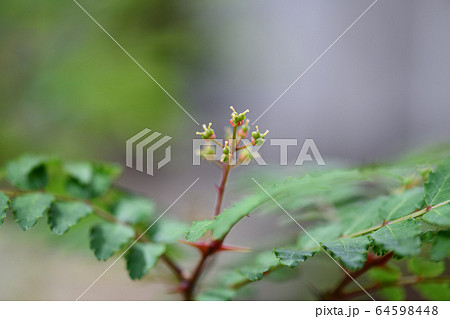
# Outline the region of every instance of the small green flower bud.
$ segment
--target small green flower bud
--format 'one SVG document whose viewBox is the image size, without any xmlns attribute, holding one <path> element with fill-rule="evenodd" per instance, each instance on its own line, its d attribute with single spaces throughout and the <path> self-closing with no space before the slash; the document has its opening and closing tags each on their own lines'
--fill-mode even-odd
<svg viewBox="0 0 450 319">
<path fill-rule="evenodd" d="M 204 123 L 203 126 L 204 131 L 202 132 L 196 132 L 196 134 L 201 136 L 204 139 L 214 139 L 215 137 L 215 133 L 213 129 L 211 127 L 212 123 L 209 123 L 208 128 Z"/>
</svg>

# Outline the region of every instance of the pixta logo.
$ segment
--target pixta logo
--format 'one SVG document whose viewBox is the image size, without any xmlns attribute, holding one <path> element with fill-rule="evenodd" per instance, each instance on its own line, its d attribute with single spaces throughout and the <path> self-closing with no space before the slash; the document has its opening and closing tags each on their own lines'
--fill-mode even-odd
<svg viewBox="0 0 450 319">
<path fill-rule="evenodd" d="M 153 176 L 154 172 L 154 152 L 173 138 L 169 136 L 163 136 L 159 138 L 162 134 L 158 132 L 154 132 L 150 134 L 151 130 L 146 128 L 126 141 L 126 167 L 134 168 L 139 171 L 144 172 L 144 162 L 146 162 L 146 173 Z M 157 168 L 158 170 L 171 161 L 171 147 L 170 145 L 165 148 L 165 157 L 157 163 Z M 133 156 L 135 152 L 135 161 Z"/>
</svg>

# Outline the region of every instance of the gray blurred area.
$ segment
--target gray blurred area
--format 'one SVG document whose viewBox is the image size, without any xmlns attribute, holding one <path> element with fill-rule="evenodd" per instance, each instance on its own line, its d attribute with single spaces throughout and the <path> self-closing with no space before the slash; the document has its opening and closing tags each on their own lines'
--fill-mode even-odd
<svg viewBox="0 0 450 319">
<path fill-rule="evenodd" d="M 424 144 L 447 140 L 450 136 L 448 121 L 450 113 L 450 2 L 445 0 L 420 1 L 402 0 L 387 1 L 379 0 L 259 121 L 258 126 L 269 129 L 271 137 L 314 138 L 324 157 L 339 157 L 360 162 L 367 162 L 385 158 Z M 227 104 L 252 109 L 248 118 L 256 118 L 370 5 L 372 1 L 320 1 L 245 1 L 211 6 L 210 14 L 203 16 L 207 30 L 219 20 L 222 26 L 213 34 L 220 39 L 220 45 L 213 49 L 222 53 L 222 59 L 215 59 L 213 76 L 207 79 L 206 85 L 198 86 L 196 103 L 203 106 L 207 115 L 221 120 L 228 113 Z"/>
<path fill-rule="evenodd" d="M 298 138 L 301 144 L 305 138 L 313 138 L 326 162 L 357 165 L 387 160 L 418 147 L 450 140 L 450 0 L 379 0 L 257 123 L 262 130 L 269 129 L 272 138 Z M 190 35 L 187 41 L 195 37 L 188 58 L 183 59 L 183 49 L 176 49 L 175 59 L 165 63 L 181 65 L 170 69 L 160 82 L 201 123 L 213 122 L 218 137 L 228 121 L 230 104 L 238 110 L 250 109 L 249 119 L 254 121 L 334 40 L 374 1 L 360 0 L 328 0 L 234 1 L 186 1 L 179 7 L 189 7 Z M 151 177 L 128 168 L 119 182 L 121 187 L 146 195 L 155 200 L 161 212 L 199 176 L 201 181 L 166 215 L 188 221 L 210 217 L 214 202 L 215 188 L 221 173 L 211 166 L 192 167 L 191 139 L 200 128 L 192 121 L 148 78 L 120 51 L 110 61 L 125 61 L 120 70 L 128 70 L 127 78 L 150 87 L 163 111 L 174 118 L 155 119 L 151 102 L 144 114 L 133 106 L 147 103 L 146 99 L 124 107 L 116 117 L 111 113 L 90 138 L 83 135 L 91 127 L 72 127 L 70 121 L 61 125 L 59 134 L 76 135 L 77 130 L 85 137 L 71 141 L 76 149 L 84 149 L 100 159 L 125 163 L 125 140 L 146 126 L 173 137 L 172 162 Z M 66 251 L 64 247 L 47 245 L 49 239 L 33 240 L 37 234 L 22 234 L 9 216 L 4 230 L 0 231 L 1 270 L 0 275 L 0 299 L 75 299 L 110 263 L 98 263 L 86 248 Z M 128 279 L 122 260 L 86 294 L 86 299 L 111 300 L 177 299 L 176 295 L 165 295 L 169 287 L 160 283 L 168 273 L 155 278 L 157 283 L 133 282 Z M 261 248 L 272 246 L 274 239 L 282 243 L 285 235 L 296 236 L 298 227 L 280 228 L 273 218 L 254 216 L 237 225 L 227 240 L 232 244 Z M 305 292 L 291 293 L 298 290 L 298 281 L 278 285 L 275 292 L 270 283 L 257 283 L 254 299 L 313 298 Z M 267 168 L 252 167 L 250 171 L 278 170 L 280 176 L 303 172 L 303 168 L 292 168 L 300 149 L 289 152 L 289 167 L 278 168 L 279 148 L 264 145 L 262 155 L 271 165 Z M 77 23 L 83 26 L 110 50 L 118 50 L 102 32 L 75 7 L 69 6 L 63 12 Z M 323 281 L 338 280 L 339 270 L 329 260 L 318 258 L 308 271 L 323 271 Z M 34 122 L 27 134 L 35 135 L 50 124 Z M 220 267 L 244 257 L 221 256 L 216 266 Z M 226 206 L 243 195 L 232 191 L 226 194 Z M 58 145 L 44 144 L 45 151 L 58 152 Z M 2 111 L 16 114 L 14 105 L 2 106 Z M 133 114 L 138 124 L 122 123 Z M 89 52 L 91 64 L 96 58 L 94 45 Z M 14 117 L 13 126 L 27 126 L 18 118 Z M 137 61 L 149 52 L 137 49 Z M 101 21 L 102 9 L 91 13 Z M 102 93 L 107 97 L 114 90 L 113 86 Z M 232 186 L 240 173 L 232 173 Z M 134 19 L 130 19 L 121 23 L 132 26 Z M 156 76 L 162 73 L 162 67 L 156 67 Z M 213 272 L 207 275 L 212 282 L 215 278 Z M 306 274 L 300 273 L 298 280 L 304 280 Z M 113 27 L 115 21 L 110 19 L 108 26 Z M 200 52 L 195 59 L 191 51 Z M 71 146 L 65 145 L 70 155 Z M 28 149 L 14 151 L 20 154 Z"/>
</svg>

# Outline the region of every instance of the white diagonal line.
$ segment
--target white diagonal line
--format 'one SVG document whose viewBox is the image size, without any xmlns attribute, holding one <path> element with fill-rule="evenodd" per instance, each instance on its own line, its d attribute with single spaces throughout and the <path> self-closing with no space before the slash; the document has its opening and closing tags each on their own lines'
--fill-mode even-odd
<svg viewBox="0 0 450 319">
<path fill-rule="evenodd" d="M 376 0 L 349 26 L 320 56 L 319 57 L 315 59 L 303 73 L 280 95 L 276 98 L 276 100 L 269 105 L 266 109 L 252 124 L 253 125 L 276 103 L 280 100 L 282 96 L 294 86 L 312 67 L 331 49 L 349 30 L 367 13 L 378 0 Z"/>
<path fill-rule="evenodd" d="M 136 61 L 134 57 L 130 54 L 111 36 L 92 16 L 92 15 L 87 12 L 85 8 L 80 5 L 76 0 L 73 0 L 75 3 L 94 23 L 112 39 L 119 47 L 137 66 L 149 77 L 154 81 L 177 106 L 182 110 L 198 125 L 200 125 L 186 110 L 171 94 L 162 87 L 158 81 L 141 66 L 141 64 Z"/>
<path fill-rule="evenodd" d="M 198 177 L 183 193 L 179 195 L 165 211 L 137 238 L 107 269 L 95 280 L 88 287 L 76 300 L 77 301 L 88 291 L 92 288 L 92 286 L 96 284 L 99 279 L 108 272 L 111 267 L 119 260 L 124 256 L 124 254 L 128 252 L 128 250 L 132 248 L 145 234 L 169 209 L 191 188 L 199 179 Z"/>
<path fill-rule="evenodd" d="M 269 193 L 253 178 L 251 179 L 271 198 L 288 216 L 306 233 L 330 258 L 345 272 L 347 276 L 348 276 L 356 283 L 358 287 L 364 291 L 373 301 L 377 301 L 358 283 L 358 281 L 351 276 L 346 269 L 341 266 L 325 249 L 323 249 L 319 242 L 304 228 L 285 210 L 273 196 Z"/>
</svg>

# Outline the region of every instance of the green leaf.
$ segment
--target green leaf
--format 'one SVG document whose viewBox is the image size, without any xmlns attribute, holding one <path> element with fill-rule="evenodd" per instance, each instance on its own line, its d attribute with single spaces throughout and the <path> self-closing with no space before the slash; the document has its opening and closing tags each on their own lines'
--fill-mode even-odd
<svg viewBox="0 0 450 319">
<path fill-rule="evenodd" d="M 367 253 L 369 246 L 370 242 L 366 235 L 361 237 L 349 238 L 344 238 L 337 241 L 321 244 L 331 255 L 331 256 L 340 260 L 343 265 L 350 270 L 354 270 L 362 268 L 367 259 Z"/>
<path fill-rule="evenodd" d="M 429 300 L 436 301 L 449 301 L 450 299 L 450 285 L 447 281 L 443 283 L 420 283 L 415 285 L 414 288 L 425 298 Z"/>
<path fill-rule="evenodd" d="M 150 269 L 154 267 L 157 262 L 159 257 L 165 252 L 165 246 L 160 244 L 146 243 L 136 243 L 129 251 L 126 256 L 127 263 L 127 267 L 129 274 L 132 279 L 139 279 L 146 275 Z"/>
<path fill-rule="evenodd" d="M 445 266 L 444 262 L 435 262 L 431 261 L 421 258 L 413 258 L 408 260 L 408 268 L 410 272 L 416 275 L 423 277 L 429 278 L 436 277 L 442 274 L 445 270 Z"/>
<path fill-rule="evenodd" d="M 309 235 L 305 233 L 301 234 L 298 239 L 297 246 L 302 250 L 309 250 L 314 249 L 314 251 L 321 251 L 320 246 L 318 246 L 318 243 L 323 242 L 327 242 L 335 240 L 342 234 L 342 226 L 337 223 L 332 223 L 330 224 L 324 224 L 313 228 L 308 231 Z"/>
<path fill-rule="evenodd" d="M 430 259 L 434 261 L 440 261 L 450 256 L 450 231 L 439 231 L 434 238 L 432 248 L 430 252 Z"/>
<path fill-rule="evenodd" d="M 348 235 L 373 226 L 381 224 L 383 220 L 380 216 L 380 211 L 386 200 L 386 196 L 382 196 L 369 201 L 362 204 L 357 204 L 350 207 L 345 207 L 339 211 L 341 216 L 342 214 L 343 222 L 342 221 L 344 231 L 343 234 Z"/>
<path fill-rule="evenodd" d="M 293 268 L 298 266 L 300 262 L 305 262 L 308 257 L 312 257 L 315 253 L 314 251 L 305 251 L 286 249 L 279 249 L 275 248 L 274 251 L 275 256 L 279 259 L 281 264 L 288 267 Z"/>
<path fill-rule="evenodd" d="M 385 300 L 396 301 L 401 301 L 405 300 L 406 294 L 406 293 L 403 287 L 384 287 L 379 290 L 380 295 L 384 297 Z"/>
<path fill-rule="evenodd" d="M 439 165 L 437 167 L 435 171 L 430 174 L 427 181 L 425 185 L 425 201 L 428 207 L 429 206 L 435 205 L 450 199 L 450 155 Z"/>
<path fill-rule="evenodd" d="M 330 192 L 330 182 L 339 186 L 343 183 L 360 179 L 362 175 L 356 170 L 351 171 L 332 171 L 325 174 L 310 174 L 295 178 L 289 178 L 283 182 L 275 185 L 264 186 L 264 189 L 274 198 L 278 200 L 289 208 L 292 207 L 288 204 L 299 198 L 300 194 L 307 197 L 316 196 L 320 193 L 325 193 Z M 265 192 L 262 191 L 246 198 L 236 203 L 231 207 L 226 209 L 211 221 L 203 221 L 199 224 L 194 224 L 188 231 L 186 239 L 190 241 L 194 241 L 203 236 L 208 230 L 212 231 L 212 234 L 215 239 L 222 239 L 231 229 L 236 223 L 259 207 L 268 202 L 280 212 L 279 208 Z M 305 204 L 302 198 L 300 205 Z"/>
<path fill-rule="evenodd" d="M 18 188 L 25 189 L 40 189 L 44 188 L 47 183 L 48 179 L 46 164 L 49 158 L 45 156 L 33 155 L 24 155 L 18 159 L 8 163 L 6 168 L 7 170 L 7 177 L 11 184 Z"/>
<path fill-rule="evenodd" d="M 446 227 L 450 227 L 450 204 L 446 204 L 446 205 L 440 207 L 434 208 L 429 211 L 423 216 L 423 220 L 428 223 L 431 224 Z"/>
<path fill-rule="evenodd" d="M 393 251 L 397 256 L 404 257 L 413 256 L 420 253 L 421 245 L 420 237 L 419 222 L 413 219 L 409 219 L 397 223 L 389 224 L 370 234 L 369 236 L 375 244 L 384 251 Z"/>
<path fill-rule="evenodd" d="M 390 221 L 407 215 L 424 206 L 424 201 L 423 199 L 424 195 L 424 188 L 414 188 L 405 191 L 399 194 L 395 194 L 388 197 L 383 205 L 380 210 L 380 215 L 382 219 L 386 221 Z"/>
<path fill-rule="evenodd" d="M 98 260 L 106 260 L 113 255 L 113 253 L 117 251 L 125 244 L 135 235 L 134 231 L 131 227 L 119 224 L 104 222 L 105 223 L 98 224 L 91 229 L 90 237 L 91 241 L 90 245 L 94 252 Z"/>
<path fill-rule="evenodd" d="M 373 279 L 375 281 L 381 283 L 393 283 L 399 280 L 401 273 L 399 269 L 395 266 L 391 264 L 390 264 L 380 267 L 375 267 L 371 268 L 368 272 L 369 277 Z"/>
<path fill-rule="evenodd" d="M 17 223 L 23 230 L 27 230 L 34 226 L 38 220 L 40 218 L 47 212 L 55 198 L 51 195 L 43 193 L 33 193 L 31 194 L 21 195 L 13 199 L 10 207 L 14 214 L 14 218 Z"/>
<path fill-rule="evenodd" d="M 232 271 L 227 271 L 222 275 L 220 279 L 220 283 L 226 286 L 228 286 L 230 287 L 238 284 L 244 281 L 246 281 L 246 276 L 245 278 L 242 274 L 235 270 L 230 270 Z"/>
<path fill-rule="evenodd" d="M 86 199 L 94 198 L 105 194 L 109 189 L 114 179 L 120 175 L 121 171 L 120 167 L 114 164 L 108 164 L 104 163 L 94 164 L 87 162 L 77 162 L 73 163 L 68 163 L 63 167 L 68 177 L 66 184 L 66 189 L 68 193 L 75 197 Z"/>
<path fill-rule="evenodd" d="M 8 208 L 9 204 L 9 198 L 2 192 L 0 192 L 0 226 L 3 224 L 6 217 L 6 212 Z"/>
<path fill-rule="evenodd" d="M 143 198 L 136 197 L 134 198 L 124 198 L 119 200 L 113 208 L 112 211 L 113 215 L 120 221 L 129 224 L 133 225 L 144 222 L 148 223 L 155 210 L 155 205 L 150 200 Z"/>
<path fill-rule="evenodd" d="M 192 242 L 193 242 L 202 237 L 206 232 L 207 231 L 211 229 L 211 226 L 214 222 L 214 220 L 203 220 L 201 221 L 194 221 L 191 226 L 187 231 L 185 235 L 186 240 Z"/>
<path fill-rule="evenodd" d="M 280 262 L 279 261 L 272 252 L 264 252 L 259 254 L 256 258 L 254 265 L 245 266 L 238 270 L 240 274 L 247 278 L 250 281 L 257 281 L 262 279 L 265 273 L 274 268 L 278 266 Z"/>
<path fill-rule="evenodd" d="M 48 222 L 53 233 L 57 235 L 61 235 L 68 231 L 70 227 L 75 225 L 83 218 L 87 216 L 93 212 L 92 208 L 84 203 L 76 202 L 56 202 L 52 204 L 52 205 L 48 213 Z"/>
<path fill-rule="evenodd" d="M 271 199 L 265 194 L 258 194 L 243 200 L 234 205 L 230 208 L 225 210 L 215 218 L 214 222 L 211 229 L 213 233 L 213 237 L 216 239 L 220 239 L 224 237 L 235 224 L 244 217 L 248 215 L 255 209 L 259 206 Z"/>
<path fill-rule="evenodd" d="M 160 221 L 153 226 L 149 231 L 149 236 L 152 241 L 158 243 L 174 243 L 183 238 L 183 234 L 184 235 L 188 227 L 186 223 L 175 220 L 166 219 L 165 221 Z"/>
<path fill-rule="evenodd" d="M 244 266 L 243 268 L 239 269 L 240 274 L 241 274 L 246 277 L 249 281 L 258 281 L 262 279 L 265 272 L 269 271 L 269 267 L 261 266 Z"/>
<path fill-rule="evenodd" d="M 224 287 L 220 287 L 222 288 L 216 288 L 205 291 L 199 295 L 196 299 L 196 300 L 201 301 L 230 301 L 236 295 L 236 291 L 232 289 Z"/>
</svg>

